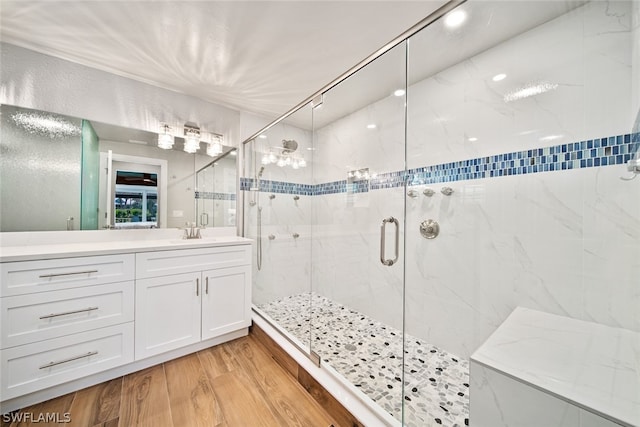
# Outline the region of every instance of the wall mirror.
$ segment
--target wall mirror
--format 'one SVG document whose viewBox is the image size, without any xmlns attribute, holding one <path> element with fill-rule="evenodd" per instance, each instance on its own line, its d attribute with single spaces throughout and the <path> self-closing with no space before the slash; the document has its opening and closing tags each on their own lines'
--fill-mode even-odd
<svg viewBox="0 0 640 427">
<path fill-rule="evenodd" d="M 196 222 L 201 227 L 235 226 L 235 214 L 237 175 L 235 148 L 223 146 L 222 152 L 212 157 L 207 155 L 204 141 L 196 154 L 184 152 L 184 138 L 176 137 L 172 149 L 158 148 L 158 134 L 42 111 L 0 104 L 0 231 L 38 231 L 184 227 L 186 222 Z"/>
</svg>

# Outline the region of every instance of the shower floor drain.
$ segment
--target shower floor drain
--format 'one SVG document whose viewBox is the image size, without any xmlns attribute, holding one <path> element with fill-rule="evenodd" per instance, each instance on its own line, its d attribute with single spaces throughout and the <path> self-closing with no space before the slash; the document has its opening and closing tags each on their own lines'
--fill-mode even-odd
<svg viewBox="0 0 640 427">
<path fill-rule="evenodd" d="M 404 353 L 402 333 L 363 314 L 316 294 L 305 293 L 291 296 L 259 306 L 267 314 L 282 327 L 302 342 L 307 342 L 311 335 L 313 350 L 328 364 L 398 420 L 402 420 L 402 408 L 404 403 L 404 423 L 408 426 L 437 426 L 460 427 L 468 425 L 469 401 L 469 365 L 467 361 L 414 337 L 405 334 Z M 311 306 L 311 318 L 301 317 L 301 313 L 308 313 Z"/>
</svg>

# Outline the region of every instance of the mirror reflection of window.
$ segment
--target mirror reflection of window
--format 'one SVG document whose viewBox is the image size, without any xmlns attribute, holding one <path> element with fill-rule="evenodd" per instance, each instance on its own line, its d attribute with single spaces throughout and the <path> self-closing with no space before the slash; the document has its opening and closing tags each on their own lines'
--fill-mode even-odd
<svg viewBox="0 0 640 427">
<path fill-rule="evenodd" d="M 115 224 L 115 228 L 125 228 L 158 227 L 158 178 L 157 174 L 132 171 L 126 171 L 118 170 L 116 173 L 116 180 L 114 200 Z"/>
</svg>

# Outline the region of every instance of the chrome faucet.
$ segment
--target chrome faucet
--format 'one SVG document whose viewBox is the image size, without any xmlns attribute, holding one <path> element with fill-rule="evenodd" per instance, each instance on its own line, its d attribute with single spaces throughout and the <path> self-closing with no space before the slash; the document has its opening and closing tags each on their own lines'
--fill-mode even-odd
<svg viewBox="0 0 640 427">
<path fill-rule="evenodd" d="M 202 238 L 201 234 L 201 230 L 197 225 L 195 222 L 187 222 L 184 231 L 183 239 L 200 239 Z"/>
</svg>

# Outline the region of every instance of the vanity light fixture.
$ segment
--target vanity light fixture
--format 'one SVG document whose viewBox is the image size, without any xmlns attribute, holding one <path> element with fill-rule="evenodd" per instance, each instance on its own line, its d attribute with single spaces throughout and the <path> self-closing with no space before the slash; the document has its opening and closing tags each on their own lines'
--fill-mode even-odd
<svg viewBox="0 0 640 427">
<path fill-rule="evenodd" d="M 185 142 L 184 143 L 184 151 L 191 154 L 196 153 L 200 146 L 200 132 L 199 128 L 187 126 L 185 126 L 184 129 Z"/>
<path fill-rule="evenodd" d="M 160 132 L 158 135 L 158 147 L 162 149 L 172 149 L 174 142 L 174 137 L 171 133 L 171 127 L 166 124 L 162 124 Z"/>
<path fill-rule="evenodd" d="M 210 134 L 210 141 L 207 147 L 207 154 L 211 157 L 215 157 L 222 154 L 223 148 L 222 146 L 223 136 L 219 134 Z"/>
</svg>

